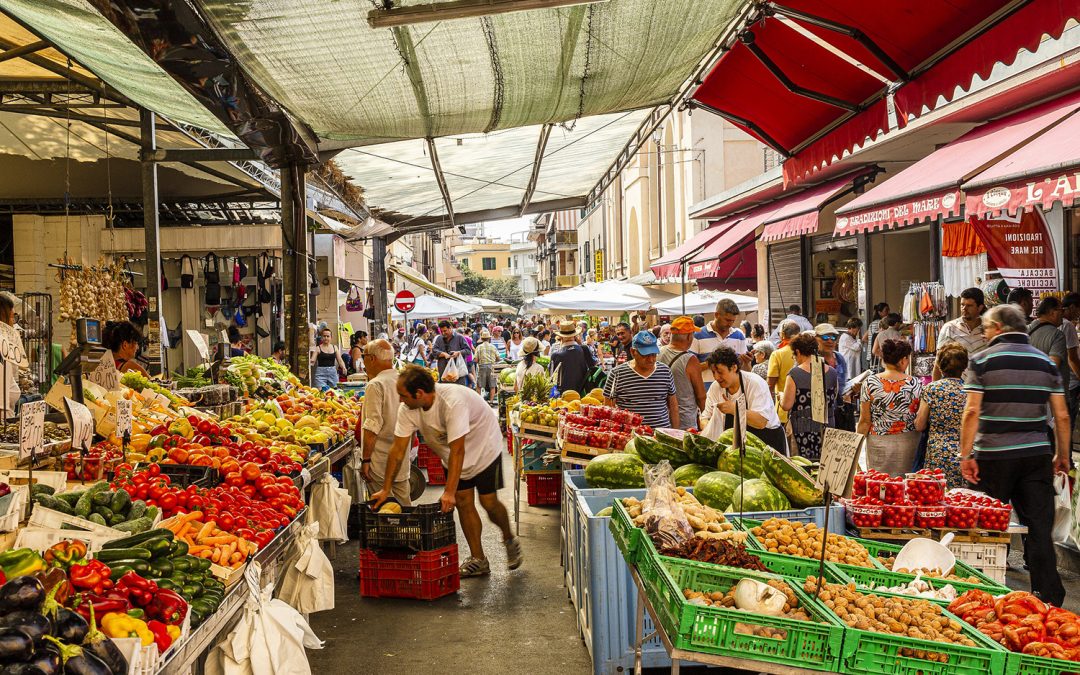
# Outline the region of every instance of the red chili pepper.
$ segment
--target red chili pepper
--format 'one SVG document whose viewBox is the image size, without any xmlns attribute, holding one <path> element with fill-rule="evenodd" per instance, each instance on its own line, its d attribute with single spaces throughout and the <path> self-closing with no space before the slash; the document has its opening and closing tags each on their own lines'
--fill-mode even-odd
<svg viewBox="0 0 1080 675">
<path fill-rule="evenodd" d="M 111 571 L 109 567 L 100 561 L 92 560 L 83 565 L 72 565 L 69 571 L 69 577 L 74 588 L 91 591 L 99 596 L 104 590 L 113 587 L 109 577 Z"/>
</svg>

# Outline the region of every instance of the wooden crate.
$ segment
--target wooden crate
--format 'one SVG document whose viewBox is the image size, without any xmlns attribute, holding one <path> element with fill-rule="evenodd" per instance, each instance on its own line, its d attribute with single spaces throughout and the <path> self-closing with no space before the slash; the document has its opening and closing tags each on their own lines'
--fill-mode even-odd
<svg viewBox="0 0 1080 675">
<path fill-rule="evenodd" d="M 554 440 L 557 432 L 557 427 L 547 426 L 522 422 L 519 428 L 523 435 L 544 440 Z"/>
<path fill-rule="evenodd" d="M 563 458 L 575 460 L 590 460 L 597 456 L 610 453 L 615 451 L 609 448 L 596 448 L 589 446 L 575 444 L 559 441 L 558 446 L 560 454 Z"/>
</svg>

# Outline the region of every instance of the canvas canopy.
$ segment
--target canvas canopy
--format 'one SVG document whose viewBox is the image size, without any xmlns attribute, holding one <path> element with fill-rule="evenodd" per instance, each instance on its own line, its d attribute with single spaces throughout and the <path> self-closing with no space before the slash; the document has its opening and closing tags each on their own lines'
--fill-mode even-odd
<svg viewBox="0 0 1080 675">
<path fill-rule="evenodd" d="M 701 314 L 710 315 L 715 312 L 717 303 L 722 299 L 730 299 L 736 302 L 740 311 L 745 313 L 758 311 L 758 299 L 752 296 L 704 290 L 688 292 L 685 296 L 678 296 L 657 304 L 653 307 L 659 314 L 668 316 Z M 685 308 L 683 303 L 685 297 Z"/>
<path fill-rule="evenodd" d="M 483 311 L 481 306 L 474 304 L 461 302 L 448 298 L 431 295 L 421 295 L 416 297 L 415 309 L 407 314 L 409 319 L 430 319 L 458 317 Z M 405 316 L 391 307 L 391 318 L 398 321 L 404 320 Z"/>
<path fill-rule="evenodd" d="M 644 311 L 649 309 L 656 303 L 671 298 L 672 294 L 631 283 L 620 281 L 605 281 L 603 282 L 590 282 L 562 291 L 555 292 L 537 297 L 533 302 L 533 309 L 547 313 L 561 313 L 580 312 L 602 314 L 629 311 Z"/>
</svg>

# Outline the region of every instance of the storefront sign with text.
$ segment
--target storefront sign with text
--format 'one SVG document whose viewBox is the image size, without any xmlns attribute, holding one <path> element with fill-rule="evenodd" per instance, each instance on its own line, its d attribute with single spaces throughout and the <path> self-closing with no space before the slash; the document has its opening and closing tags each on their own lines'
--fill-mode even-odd
<svg viewBox="0 0 1080 675">
<path fill-rule="evenodd" d="M 973 216 L 968 220 L 986 248 L 989 265 L 997 268 L 1003 278 L 1010 287 L 1021 286 L 1038 293 L 1058 290 L 1058 273 L 1052 238 L 1042 215 L 1037 212 L 1026 212 L 1016 218 L 1005 215 L 989 219 Z"/>
</svg>

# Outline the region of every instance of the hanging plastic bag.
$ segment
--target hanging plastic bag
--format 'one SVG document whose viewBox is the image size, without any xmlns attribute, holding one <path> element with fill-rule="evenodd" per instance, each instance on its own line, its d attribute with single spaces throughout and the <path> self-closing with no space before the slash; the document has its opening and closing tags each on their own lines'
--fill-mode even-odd
<svg viewBox="0 0 1080 675">
<path fill-rule="evenodd" d="M 455 382 L 463 378 L 468 376 L 468 369 L 463 357 L 459 355 L 448 361 L 446 366 L 440 379 L 445 382 Z"/>
<path fill-rule="evenodd" d="M 318 522 L 306 526 L 298 533 L 278 590 L 278 598 L 303 614 L 334 609 L 335 604 L 334 587 L 334 572 L 332 564 L 320 545 L 318 539 Z"/>
<path fill-rule="evenodd" d="M 655 465 L 646 465 L 644 476 L 647 490 L 642 505 L 642 515 L 646 517 L 643 527 L 658 548 L 676 547 L 694 536 L 694 532 L 678 500 L 675 483 L 672 477 L 673 469 L 667 460 L 662 460 Z"/>
<path fill-rule="evenodd" d="M 1055 472 L 1054 479 L 1055 499 L 1054 497 L 1055 511 L 1052 538 L 1054 542 L 1064 544 L 1069 542 L 1073 528 L 1072 499 L 1068 475 Z"/>
<path fill-rule="evenodd" d="M 311 671 L 304 649 L 321 649 L 323 644 L 300 613 L 281 600 L 273 599 L 273 584 L 260 589 L 261 566 L 253 561 L 245 573 L 244 581 L 248 586 L 248 597 L 241 618 L 235 628 L 207 656 L 204 671 L 207 675 L 310 675 Z"/>
<path fill-rule="evenodd" d="M 342 488 L 336 479 L 329 474 L 324 474 L 312 487 L 306 519 L 306 524 L 317 523 L 319 527 L 318 532 L 318 539 L 344 543 L 348 541 L 347 529 L 348 511 L 353 499 L 348 491 Z"/>
</svg>

